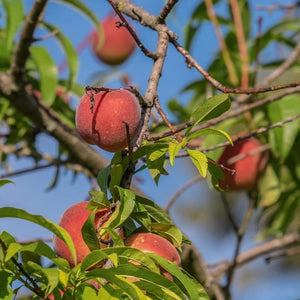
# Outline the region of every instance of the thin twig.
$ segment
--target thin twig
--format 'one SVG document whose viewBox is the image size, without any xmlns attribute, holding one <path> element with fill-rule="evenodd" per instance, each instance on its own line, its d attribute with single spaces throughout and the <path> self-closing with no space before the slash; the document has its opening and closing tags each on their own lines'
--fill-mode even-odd
<svg viewBox="0 0 300 300">
<path fill-rule="evenodd" d="M 273 12 L 275 10 L 279 10 L 277 9 L 284 10 L 294 10 L 300 6 L 300 1 L 295 2 L 297 3 L 289 4 L 278 4 L 266 6 L 261 5 L 257 5 L 256 8 L 256 9 L 261 10 L 268 10 L 269 12 Z"/>
<path fill-rule="evenodd" d="M 216 125 L 226 120 L 232 119 L 237 117 L 248 111 L 264 106 L 268 104 L 279 100 L 286 96 L 298 93 L 300 93 L 300 86 L 288 90 L 280 94 L 246 105 L 230 113 L 226 113 L 218 117 L 208 121 L 196 127 L 191 133 L 198 130 L 211 127 Z M 173 135 L 172 130 L 167 132 L 163 132 L 155 135 L 149 136 L 148 140 L 154 141 L 166 137 Z M 189 127 L 193 125 L 193 122 L 186 122 L 186 123 L 174 126 L 176 133 L 184 130 Z"/>
<path fill-rule="evenodd" d="M 203 179 L 203 177 L 199 175 L 198 175 L 194 177 L 177 190 L 172 197 L 171 197 L 166 206 L 165 209 L 166 212 L 169 213 L 170 209 L 181 194 L 194 184 Z"/>
<path fill-rule="evenodd" d="M 158 98 L 157 96 L 154 100 L 154 104 L 158 112 L 164 121 L 165 123 L 170 129 L 174 134 L 176 137 L 178 141 L 182 141 L 182 139 L 181 135 L 175 132 L 176 131 L 172 124 L 171 123 L 168 119 L 159 102 Z"/>
<path fill-rule="evenodd" d="M 274 260 L 277 259 L 289 257 L 300 255 L 300 247 L 298 246 L 291 248 L 276 254 L 270 255 L 265 258 L 266 263 L 269 263 Z"/>
<path fill-rule="evenodd" d="M 230 287 L 235 271 L 235 269 L 237 265 L 237 259 L 240 252 L 242 241 L 244 237 L 247 228 L 252 215 L 253 210 L 255 202 L 255 198 L 250 198 L 248 207 L 244 217 L 241 225 L 239 227 L 235 222 L 228 203 L 225 193 L 223 193 L 222 196 L 222 201 L 224 205 L 226 212 L 227 215 L 235 232 L 237 239 L 236 245 L 235 247 L 233 259 L 230 268 L 228 268 L 227 273 L 227 281 L 225 287 L 224 286 L 225 295 L 229 296 L 230 294 Z"/>
<path fill-rule="evenodd" d="M 262 244 L 252 248 L 238 255 L 236 259 L 236 267 L 240 267 L 260 257 L 274 252 L 280 250 L 287 248 L 293 247 L 300 244 L 300 234 L 296 233 L 292 233 L 286 235 L 281 238 L 277 238 L 266 242 Z M 221 278 L 222 274 L 226 273 L 233 263 L 232 259 L 231 261 L 222 261 L 218 266 L 211 274 L 216 278 Z"/>
<path fill-rule="evenodd" d="M 175 5 L 178 1 L 179 0 L 168 0 L 168 1 L 161 10 L 158 16 L 158 21 L 161 23 L 163 23 Z"/>
<path fill-rule="evenodd" d="M 110 0 L 107 0 L 117 14 L 121 20 L 120 24 L 117 26 L 122 26 L 126 27 L 129 32 L 135 41 L 137 45 L 147 57 L 149 57 L 155 60 L 157 58 L 155 53 L 152 52 L 147 49 L 146 48 L 142 43 L 136 33 L 126 20 L 123 15 L 119 9 L 119 5 L 114 3 Z"/>
<path fill-rule="evenodd" d="M 228 88 L 224 86 L 218 81 L 214 78 L 198 64 L 198 63 L 185 48 L 183 48 L 176 40 L 170 39 L 171 42 L 178 51 L 180 53 L 184 56 L 188 65 L 188 67 L 193 67 L 201 73 L 207 81 L 211 83 L 215 88 L 224 93 L 243 94 L 249 94 L 262 93 L 284 89 L 298 86 L 300 85 L 300 81 L 290 83 L 286 84 L 271 86 L 256 88 L 241 89 L 239 88 Z"/>
</svg>

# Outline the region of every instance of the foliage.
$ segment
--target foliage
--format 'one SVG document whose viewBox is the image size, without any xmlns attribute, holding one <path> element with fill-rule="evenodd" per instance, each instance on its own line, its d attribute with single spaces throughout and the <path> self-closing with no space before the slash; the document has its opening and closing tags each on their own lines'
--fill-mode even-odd
<svg viewBox="0 0 300 300">
<path fill-rule="evenodd" d="M 270 93 L 255 94 L 249 97 L 236 94 L 220 93 L 217 85 L 212 85 L 204 78 L 188 83 L 177 97 L 169 100 L 168 107 L 176 125 L 183 129 L 175 132 L 175 127 L 162 125 L 153 118 L 148 125 L 149 130 L 139 147 L 114 154 L 109 164 L 98 172 L 97 182 L 99 189 L 91 190 L 88 208 L 92 212 L 81 230 L 83 239 L 91 251 L 80 264 L 71 269 L 67 260 L 58 257 L 49 245 L 42 241 L 21 245 L 10 233 L 3 231 L 0 235 L 0 299 L 9 299 L 17 295 L 20 287 L 24 286 L 33 293 L 32 299 L 46 298 L 51 294 L 58 299 L 210 299 L 203 286 L 205 282 L 199 282 L 181 267 L 153 253 L 144 253 L 137 249 L 126 247 L 116 230 L 122 226 L 126 237 L 138 232 L 152 232 L 167 238 L 181 253 L 183 244 L 190 244 L 189 240 L 174 223 L 164 209 L 152 200 L 135 194 L 125 182 L 138 173 L 147 170 L 157 186 L 163 177 L 168 175 L 169 166 L 175 166 L 177 157 L 188 157 L 200 175 L 208 180 L 219 193 L 218 180 L 224 178 L 223 166 L 218 165 L 217 161 L 222 151 L 221 143 L 233 144 L 234 136 L 242 132 L 259 134 L 260 129 L 267 134 L 257 136 L 262 143 L 270 145 L 269 162 L 261 177 L 256 190 L 248 193 L 249 198 L 254 199 L 256 208 L 261 210 L 262 229 L 259 233 L 259 237 L 280 236 L 292 229 L 300 207 L 299 184 L 300 180 L 299 137 L 299 118 L 270 130 L 270 125 L 282 122 L 300 113 L 299 92 L 288 95 L 277 91 L 278 100 L 247 110 L 247 106 L 270 99 Z M 69 104 L 72 97 L 80 97 L 84 92 L 84 87 L 76 81 L 79 69 L 79 55 L 68 36 L 52 23 L 44 20 L 37 25 L 49 34 L 54 34 L 54 38 L 64 51 L 68 68 L 67 78 L 63 77 L 51 52 L 46 45 L 32 43 L 29 48 L 30 55 L 26 61 L 22 89 L 50 115 L 54 115 L 57 121 L 70 131 L 74 130 L 74 108 Z M 248 86 L 258 86 L 265 73 L 284 64 L 285 56 L 262 62 L 258 59 L 275 45 L 290 52 L 295 48 L 299 34 L 299 21 L 297 17 L 281 20 L 259 34 L 253 33 L 252 10 L 248 1 L 239 1 L 240 14 L 242 18 L 242 31 L 247 43 Z M 0 120 L 3 125 L 3 140 L 6 148 L 13 147 L 14 151 L 1 151 L 1 160 L 4 167 L 12 156 L 33 158 L 36 167 L 47 160 L 38 150 L 37 139 L 44 131 L 51 134 L 56 128 L 40 128 L 0 91 Z M 229 1 L 212 1 L 216 8 L 221 2 L 225 8 L 215 17 L 224 35 L 224 47 L 216 53 L 207 68 L 208 73 L 225 87 L 240 87 L 245 76 L 238 32 Z M 1 0 L 1 11 L 6 19 L 0 30 L 0 72 L 4 74 L 10 70 L 13 55 L 18 42 L 18 34 L 23 26 L 26 15 L 22 0 Z M 12 207 L 0 207 L 0 217 L 26 220 L 43 227 L 64 240 L 76 261 L 75 249 L 71 238 L 65 230 L 42 216 Z M 206 1 L 198 1 L 185 28 L 185 48 L 193 55 L 193 45 L 197 39 L 197 35 L 204 26 L 213 22 L 208 14 Z M 89 168 L 75 157 L 70 148 L 60 143 L 57 156 L 47 162 L 57 167 L 49 188 L 54 188 L 59 179 L 60 169 L 68 163 L 75 177 L 79 169 L 73 166 L 77 164 Z M 77 10 L 99 30 L 98 18 L 92 10 L 80 0 L 59 1 L 73 10 Z M 105 224 L 94 231 L 95 211 L 104 208 L 112 208 L 112 214 Z M 98 240 L 108 232 L 115 247 L 101 248 Z M 1 179 L 0 188 L 14 182 L 7 179 Z M 161 268 L 171 274 L 172 280 L 161 275 Z M 186 106 L 181 103 L 181 95 L 190 98 Z M 234 117 L 230 116 L 240 109 L 246 109 Z M 100 264 L 106 267 L 91 269 L 95 265 Z M 99 79 L 99 82 L 106 81 L 107 74 Z M 233 65 L 232 70 L 227 66 L 228 59 Z M 300 63 L 296 58 L 294 67 Z M 98 290 L 93 283 L 102 287 Z M 88 176 L 93 177 L 89 169 Z M 292 67 L 286 71 L 292 72 Z"/>
</svg>

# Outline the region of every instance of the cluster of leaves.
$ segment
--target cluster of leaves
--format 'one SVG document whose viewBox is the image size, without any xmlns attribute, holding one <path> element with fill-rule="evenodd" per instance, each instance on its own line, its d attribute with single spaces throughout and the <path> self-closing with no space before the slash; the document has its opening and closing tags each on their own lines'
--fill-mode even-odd
<svg viewBox="0 0 300 300">
<path fill-rule="evenodd" d="M 85 257 L 81 263 L 70 269 L 69 263 L 65 259 L 57 257 L 55 252 L 45 243 L 40 241 L 24 245 L 17 243 L 13 236 L 6 232 L 0 233 L 0 272 L 1 276 L 0 291 L 1 299 L 10 299 L 23 285 L 35 293 L 34 299 L 46 298 L 51 294 L 57 299 L 112 299 L 165 299 L 209 299 L 202 286 L 177 265 L 153 253 L 144 253 L 137 249 L 125 247 L 121 238 L 112 230 L 122 225 L 127 236 L 133 232 L 148 231 L 156 232 L 170 240 L 176 247 L 180 247 L 182 240 L 182 233 L 172 222 L 169 217 L 160 207 L 150 200 L 141 197 L 135 196 L 133 192 L 115 185 L 110 191 L 113 196 L 110 201 L 104 191 L 90 191 L 91 200 L 87 206 L 92 212 L 82 228 L 82 235 L 91 252 Z M 75 261 L 76 257 L 74 245 L 68 233 L 61 227 L 39 215 L 33 215 L 23 210 L 10 207 L 2 207 L 0 211 L 0 218 L 6 217 L 17 218 L 29 221 L 44 227 L 63 240 L 69 248 Z M 115 246 L 111 248 L 100 249 L 98 238 L 94 228 L 95 211 L 104 207 L 111 207 L 111 201 L 118 200 L 119 204 L 103 227 L 99 229 L 100 236 L 109 232 Z M 121 169 L 116 166 L 109 166 L 110 172 L 104 170 L 99 174 L 98 179 L 101 186 L 113 172 L 117 177 Z M 170 280 L 160 274 L 159 266 L 170 273 L 174 279 Z M 94 265 L 101 266 L 109 261 L 111 264 L 110 268 L 104 268 L 98 267 L 91 270 Z M 48 267 L 43 266 L 41 258 L 47 259 Z M 15 289 L 11 287 L 17 282 L 22 282 Z M 101 286 L 98 290 L 90 281 Z M 134 283 L 128 279 L 134 277 Z M 9 181 L 2 181 L 3 186 Z M 136 229 L 136 224 L 142 225 Z M 133 260 L 136 264 L 132 264 Z"/>
<path fill-rule="evenodd" d="M 257 196 L 257 205 L 263 207 L 262 222 L 264 229 L 261 235 L 281 235 L 293 226 L 297 219 L 297 213 L 300 209 L 299 194 L 300 165 L 297 154 L 300 146 L 299 134 L 300 130 L 299 119 L 270 131 L 265 135 L 257 137 L 265 144 L 270 144 L 271 150 L 269 157 L 269 163 L 260 181 Z M 254 86 L 266 76 L 284 62 L 283 58 L 277 55 L 269 55 L 271 49 L 284 49 L 283 53 L 288 53 L 294 49 L 298 41 L 299 33 L 299 15 L 284 17 L 276 23 L 271 25 L 264 31 L 259 27 L 253 27 L 254 14 L 249 1 L 239 1 L 243 30 L 247 43 L 249 74 L 249 86 Z M 249 132 L 282 121 L 297 114 L 300 110 L 299 95 L 295 94 L 288 96 L 284 96 L 278 101 L 254 110 L 250 113 L 219 123 L 216 128 L 230 133 L 232 136 L 242 131 Z M 216 10 L 216 17 L 224 35 L 224 39 L 227 46 L 228 52 L 238 78 L 241 79 L 241 63 L 236 29 L 230 3 L 217 0 L 214 3 Z M 169 108 L 177 118 L 178 122 L 187 122 L 196 104 L 201 103 L 205 104 L 207 93 L 216 92 L 215 87 L 208 85 L 206 79 L 200 79 L 188 84 L 181 92 L 191 95 L 188 105 L 182 106 L 176 98 L 169 101 Z M 196 5 L 186 28 L 185 43 L 186 48 L 193 54 L 193 44 L 204 25 L 212 24 L 208 16 L 205 1 Z M 222 51 L 218 51 L 206 69 L 211 75 L 225 86 L 239 86 L 241 82 L 234 84 L 230 80 Z M 282 78 L 286 81 L 292 81 L 299 64 L 298 59 Z M 202 147 L 211 146 L 221 142 L 220 138 L 209 135 L 203 140 Z M 271 96 L 266 93 L 253 96 L 250 101 L 259 101 Z M 211 158 L 216 159 L 220 156 L 222 149 L 209 152 Z M 218 13 L 218 5 L 222 5 L 222 14 Z M 238 100 L 239 95 L 232 95 L 233 101 Z M 276 81 L 277 84 L 283 81 Z"/>
</svg>

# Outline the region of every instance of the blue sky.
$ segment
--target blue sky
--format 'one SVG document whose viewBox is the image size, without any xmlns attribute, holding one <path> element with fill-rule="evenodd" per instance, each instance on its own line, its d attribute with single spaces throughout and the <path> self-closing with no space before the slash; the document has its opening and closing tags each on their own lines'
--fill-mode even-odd
<svg viewBox="0 0 300 300">
<path fill-rule="evenodd" d="M 53 221 L 57 222 L 64 211 L 74 203 L 85 200 L 91 187 L 89 182 L 84 176 L 80 175 L 73 181 L 71 171 L 62 172 L 59 183 L 53 190 L 45 192 L 55 174 L 55 169 L 46 169 L 26 175 L 14 177 L 15 185 L 7 185 L 0 190 L 0 196 L 1 206 L 10 206 L 22 208 L 33 214 L 40 214 Z M 235 240 L 233 234 L 227 234 L 222 237 L 214 229 L 214 209 L 220 205 L 219 196 L 208 188 L 207 184 L 203 181 L 182 195 L 171 211 L 171 215 L 176 223 L 187 234 L 209 262 L 216 262 L 222 259 L 231 257 Z M 280 262 L 276 262 L 266 266 L 262 260 L 258 260 L 248 266 L 238 271 L 235 282 L 234 299 L 243 300 L 258 299 L 286 300 L 299 298 L 299 271 L 291 270 L 286 276 L 277 272 Z M 182 87 L 191 80 L 201 78 L 200 74 L 187 68 L 183 59 L 170 44 L 163 74 L 159 87 L 159 97 L 164 108 L 171 97 L 178 96 Z M 140 186 L 150 198 L 156 200 L 158 204 L 164 206 L 179 186 L 197 174 L 193 167 L 182 159 L 175 163 L 175 168 L 168 168 L 170 176 L 162 177 L 158 188 L 145 170 L 141 175 L 142 182 Z M 46 11 L 45 19 L 60 27 L 76 46 L 85 38 L 92 28 L 92 24 L 83 16 L 76 11 L 65 7 L 61 3 L 50 2 Z M 119 68 L 128 75 L 143 95 L 147 86 L 148 75 L 151 71 L 152 61 L 145 57 L 138 48 L 133 56 Z M 202 66 L 206 67 L 217 49 L 217 42 L 210 26 L 205 26 L 198 36 L 192 49 L 192 53 Z M 12 219 L 0 219 L 0 231 L 5 230 L 13 234 L 20 239 L 52 236 L 49 232 L 29 223 Z M 87 48 L 80 54 L 80 66 L 78 80 L 83 85 L 91 85 L 91 74 L 104 71 L 110 69 L 94 57 L 91 50 Z M 179 35 L 179 41 L 183 43 L 182 34 L 188 18 L 198 1 L 180 1 L 176 7 L 176 14 L 171 16 L 169 20 L 170 27 Z M 145 46 L 151 50 L 155 50 L 156 40 L 156 33 L 135 23 L 138 33 Z M 111 9 L 106 1 L 91 1 L 85 0 L 86 4 L 90 6 L 99 18 L 103 18 Z M 57 154 L 57 146 L 54 140 L 44 135 L 39 138 L 38 145 L 42 152 Z M 136 0 L 135 3 L 155 14 L 159 12 L 164 2 L 160 0 L 154 1 Z M 65 59 L 62 50 L 50 39 L 44 42 L 50 50 L 53 57 L 58 64 Z M 243 250 L 254 244 L 256 224 L 253 222 L 245 239 Z M 11 159 L 10 163 L 12 168 L 16 170 L 32 166 L 32 161 L 23 159 L 19 160 Z M 276 12 L 270 16 L 264 11 L 265 19 L 264 24 L 265 28 L 277 20 L 280 15 Z M 186 207 L 193 207 L 199 217 L 191 218 L 187 217 Z M 274 4 L 274 0 L 262 1 L 250 1 L 252 6 Z M 119 81 L 108 82 L 109 87 L 116 87 L 120 85 Z M 264 12 L 258 11 L 254 16 L 253 26 L 256 26 L 256 17 Z M 25 0 L 27 11 L 33 1 Z M 182 95 L 179 99 L 184 102 L 188 96 Z M 245 202 L 245 197 L 241 197 L 241 207 Z M 73 105 L 75 108 L 79 100 L 74 100 Z M 276 3 L 284 3 L 287 1 L 276 1 Z M 109 154 L 100 152 L 109 158 Z M 222 11 L 222 4 L 218 9 Z"/>
</svg>

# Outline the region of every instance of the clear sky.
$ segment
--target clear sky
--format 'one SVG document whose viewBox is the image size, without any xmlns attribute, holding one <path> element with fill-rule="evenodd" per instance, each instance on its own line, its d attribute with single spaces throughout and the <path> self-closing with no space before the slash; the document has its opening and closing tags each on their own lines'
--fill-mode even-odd
<svg viewBox="0 0 300 300">
<path fill-rule="evenodd" d="M 24 209 L 33 214 L 40 214 L 56 223 L 64 211 L 74 203 L 85 200 L 91 187 L 87 179 L 79 174 L 74 180 L 71 171 L 61 170 L 59 183 L 52 191 L 46 191 L 55 173 L 55 169 L 51 168 L 26 175 L 14 177 L 15 185 L 7 185 L 0 190 L 0 200 L 1 206 L 11 206 Z M 204 182 L 198 184 L 180 198 L 171 211 L 171 215 L 176 223 L 191 239 L 202 252 L 205 258 L 211 263 L 231 257 L 235 240 L 227 225 L 225 233 L 220 227 L 214 227 L 214 213 L 220 209 L 220 200 L 218 194 L 209 190 L 208 185 Z M 300 298 L 299 280 L 300 272 L 290 268 L 288 274 L 280 274 L 277 270 L 281 263 L 277 262 L 270 265 L 265 265 L 262 260 L 258 260 L 237 272 L 234 291 L 234 299 L 239 300 L 261 299 L 284 300 Z M 170 44 L 163 75 L 159 87 L 159 96 L 164 108 L 169 99 L 175 96 L 184 102 L 188 95 L 180 95 L 180 91 L 189 81 L 201 78 L 197 72 L 186 67 L 184 60 Z M 147 171 L 142 172 L 139 176 L 141 180 L 140 186 L 150 198 L 156 200 L 158 204 L 164 206 L 179 186 L 197 174 L 193 167 L 183 160 L 175 162 L 175 168 L 168 168 L 170 176 L 162 177 L 157 188 Z M 45 16 L 47 21 L 61 28 L 76 46 L 85 38 L 92 28 L 92 24 L 83 16 L 76 11 L 66 7 L 59 3 L 50 1 Z M 114 72 L 121 71 L 127 73 L 136 87 L 144 94 L 152 64 L 152 60 L 147 58 L 137 49 L 135 55 Z M 204 26 L 203 30 L 199 33 L 192 49 L 192 53 L 202 66 L 206 67 L 217 49 L 217 43 L 212 30 L 209 26 Z M 20 240 L 39 237 L 51 237 L 50 233 L 35 225 L 13 219 L 0 219 L 0 231 L 5 230 L 13 234 Z M 78 78 L 78 82 L 84 85 L 92 85 L 94 74 L 111 70 L 100 62 L 93 56 L 91 51 L 87 48 L 80 54 L 80 66 Z M 182 33 L 190 15 L 198 1 L 179 1 L 176 7 L 176 13 L 170 16 L 168 23 L 173 30 L 179 35 L 179 41 L 183 42 Z M 148 49 L 154 50 L 156 45 L 156 33 L 135 23 L 136 28 L 141 40 Z M 111 9 L 105 0 L 91 1 L 83 1 L 92 8 L 99 18 L 103 18 Z M 39 138 L 38 146 L 41 151 L 55 155 L 58 150 L 54 140 L 44 135 Z M 50 50 L 52 56 L 58 64 L 64 60 L 64 54 L 52 38 L 43 42 Z M 253 17 L 253 34 L 255 34 L 257 16 L 264 14 L 264 29 L 274 22 L 281 16 L 276 12 L 269 16 L 266 12 L 257 11 Z M 154 14 L 158 13 L 164 2 L 160 0 L 153 1 L 141 0 L 135 0 L 136 4 L 144 7 Z M 17 170 L 32 166 L 32 161 L 25 159 L 10 159 L 11 169 Z M 249 248 L 255 241 L 255 221 L 246 237 L 243 249 Z M 250 2 L 254 8 L 256 4 L 265 5 L 287 1 L 255 0 Z M 106 83 L 109 87 L 117 87 L 121 84 L 117 79 Z M 24 0 L 27 11 L 33 0 Z M 72 102 L 74 109 L 78 103 L 78 99 Z M 218 9 L 222 11 L 224 6 L 220 5 Z M 36 36 L 43 35 L 43 32 L 38 32 Z M 100 152 L 109 158 L 109 154 Z M 245 201 L 241 200 L 241 209 Z"/>
</svg>

